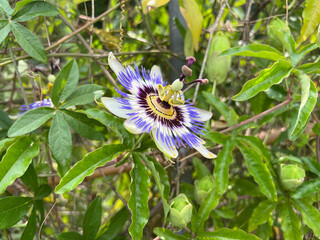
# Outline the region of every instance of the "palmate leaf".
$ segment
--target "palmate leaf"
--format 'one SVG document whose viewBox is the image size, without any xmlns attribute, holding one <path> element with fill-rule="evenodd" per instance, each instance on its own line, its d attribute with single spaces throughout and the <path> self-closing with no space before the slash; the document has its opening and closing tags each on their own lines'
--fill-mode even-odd
<svg viewBox="0 0 320 240">
<path fill-rule="evenodd" d="M 0 20 L 0 45 L 8 35 L 11 30 L 11 27 L 8 21 L 6 20 Z"/>
<path fill-rule="evenodd" d="M 216 190 L 217 189 L 213 189 L 204 200 L 202 205 L 201 205 L 197 214 L 195 213 L 193 213 L 191 224 L 192 224 L 192 228 L 193 232 L 201 232 L 203 229 L 205 221 L 207 220 L 212 210 L 218 205 L 219 201 L 219 196 Z"/>
<path fill-rule="evenodd" d="M 176 234 L 169 230 L 170 229 L 163 228 L 157 227 L 159 228 L 154 228 L 154 230 L 153 230 L 156 235 L 160 237 L 160 239 L 167 240 L 186 240 L 190 238 L 184 237 L 186 236 Z"/>
<path fill-rule="evenodd" d="M 77 62 L 73 59 L 68 62 L 60 71 L 54 82 L 52 89 L 51 96 L 52 101 L 55 106 L 58 107 L 60 103 L 66 99 L 74 92 L 79 80 L 79 68 Z"/>
<path fill-rule="evenodd" d="M 41 42 L 34 33 L 31 32 L 31 31 L 20 24 L 14 21 L 10 22 L 11 29 L 18 43 L 23 49 L 23 50 L 36 60 L 43 63 L 47 62 L 47 56 L 44 48 Z"/>
<path fill-rule="evenodd" d="M 297 74 L 299 78 L 300 82 L 301 90 L 301 101 L 299 109 L 297 113 L 297 115 L 293 115 L 292 118 L 295 119 L 293 126 L 289 128 L 289 133 L 288 131 L 289 139 L 292 141 L 296 139 L 304 128 L 313 109 L 317 101 L 317 90 L 314 84 L 311 80 L 306 74 L 299 70 L 295 70 L 295 74 Z"/>
<path fill-rule="evenodd" d="M 148 185 L 150 180 L 146 168 L 142 163 L 138 154 L 133 152 L 133 164 L 132 169 L 130 172 L 131 180 L 130 187 L 130 198 L 128 202 L 128 206 L 131 212 L 131 218 L 132 222 L 129 228 L 129 232 L 133 240 L 138 240 L 142 239 L 143 233 L 143 229 L 145 225 L 148 221 L 149 215 L 148 201 L 149 197 Z"/>
<path fill-rule="evenodd" d="M 248 232 L 251 232 L 257 228 L 257 226 L 267 222 L 270 217 L 271 212 L 273 211 L 276 205 L 274 204 L 276 203 L 270 200 L 264 200 L 266 201 L 261 201 L 257 207 L 254 210 L 249 220 L 248 227 Z"/>
<path fill-rule="evenodd" d="M 33 240 L 36 233 L 37 226 L 36 209 L 37 208 L 33 207 L 31 214 L 28 219 L 28 222 L 25 229 L 22 234 L 20 240 Z"/>
<path fill-rule="evenodd" d="M 228 124 L 230 126 L 237 124 L 238 116 L 234 110 L 230 107 L 229 107 L 217 97 L 211 93 L 205 92 L 204 91 L 202 92 L 205 98 L 207 99 L 208 103 L 212 105 L 221 113 Z"/>
<path fill-rule="evenodd" d="M 22 22 L 27 21 L 38 16 L 44 16 L 48 17 L 57 15 L 60 13 L 59 12 L 56 7 L 49 3 L 44 1 L 34 1 L 25 5 L 14 14 L 11 19 L 16 21 L 17 22 Z"/>
<path fill-rule="evenodd" d="M 268 199 L 277 201 L 276 200 L 277 198 L 275 185 L 273 181 L 270 173 L 267 167 L 266 166 L 263 162 L 262 158 L 258 152 L 256 150 L 246 146 L 243 141 L 236 139 L 236 143 L 240 150 L 243 156 L 248 167 L 249 174 L 253 176 L 255 181 L 258 183 L 260 190 Z"/>
<path fill-rule="evenodd" d="M 31 162 L 33 157 L 37 156 L 39 153 L 39 143 L 33 143 L 30 137 L 24 137 L 26 138 L 21 138 L 9 147 L 0 164 L 0 195 L 5 191 L 7 187 L 15 181 L 15 179 L 23 175 L 26 171 Z"/>
<path fill-rule="evenodd" d="M 95 239 L 95 237 L 99 229 L 101 224 L 102 208 L 102 200 L 100 196 L 97 196 L 90 204 L 85 214 L 83 222 L 83 240 L 91 240 Z"/>
<path fill-rule="evenodd" d="M 11 16 L 14 10 L 11 8 L 7 0 L 0 0 L 0 11 L 4 11 L 2 12 L 6 13 L 7 16 Z"/>
<path fill-rule="evenodd" d="M 226 140 L 222 150 L 219 153 L 215 161 L 214 176 L 216 180 L 216 185 L 217 191 L 220 195 L 224 193 L 227 189 L 229 177 L 229 165 L 232 161 L 232 151 L 235 145 L 233 139 L 231 139 L 231 137 Z"/>
<path fill-rule="evenodd" d="M 118 145 L 106 145 L 91 152 L 85 155 L 83 159 L 78 162 L 67 172 L 58 185 L 54 191 L 58 194 L 62 194 L 69 191 L 73 189 L 83 181 L 85 177 L 91 175 L 95 169 L 102 166 L 113 159 L 117 155 L 125 150 L 125 146 L 120 144 Z"/>
<path fill-rule="evenodd" d="M 320 0 L 309 0 L 302 14 L 303 18 L 303 24 L 300 31 L 300 36 L 298 40 L 298 45 L 305 41 L 315 30 L 317 26 L 320 22 Z"/>
<path fill-rule="evenodd" d="M 253 79 L 252 79 L 245 83 L 242 89 L 238 94 L 233 97 L 233 100 L 238 101 L 244 101 L 251 98 L 257 94 L 262 91 L 265 91 L 275 84 L 279 84 L 285 77 L 289 76 L 290 73 L 292 68 L 290 64 L 288 62 L 281 60 L 279 60 L 279 61 L 275 63 L 269 68 L 265 69 L 260 72 L 259 76 Z"/>
<path fill-rule="evenodd" d="M 143 159 L 144 162 L 148 168 L 151 172 L 157 186 L 161 197 L 164 210 L 165 214 L 165 218 L 167 217 L 169 210 L 169 205 L 168 203 L 170 191 L 170 186 L 168 176 L 161 164 L 151 157 L 147 155 L 139 154 L 140 158 Z"/>
<path fill-rule="evenodd" d="M 10 128 L 8 132 L 8 136 L 11 137 L 20 136 L 35 130 L 51 119 L 53 115 L 55 110 L 53 108 L 45 107 L 41 107 L 39 108 L 33 109 L 25 113 L 21 116 L 18 119 Z"/>
<path fill-rule="evenodd" d="M 269 46 L 270 45 L 258 44 L 251 44 L 240 47 L 235 47 L 222 52 L 219 56 L 226 56 L 231 55 L 236 56 L 240 56 L 255 57 L 269 59 L 273 61 L 277 61 L 281 59 L 285 60 L 285 58 L 279 51 L 274 48 Z"/>
<path fill-rule="evenodd" d="M 89 139 L 96 140 L 103 140 L 104 136 L 103 132 L 105 128 L 101 123 L 93 119 L 88 118 L 87 115 L 80 112 L 71 111 L 67 110 L 63 110 L 61 111 L 63 114 L 64 118 L 70 127 L 76 132 L 82 136 L 83 136 Z"/>
<path fill-rule="evenodd" d="M 4 229 L 9 227 L 15 224 L 27 213 L 31 206 L 34 198 L 26 197 L 11 196 L 9 197 L 1 198 L 0 201 L 0 229 Z"/>
<path fill-rule="evenodd" d="M 78 105 L 82 105 L 94 102 L 95 99 L 99 100 L 104 93 L 104 88 L 101 86 L 94 84 L 88 84 L 79 87 L 68 97 L 62 106 L 60 106 L 60 109 L 65 109 L 72 106 Z"/>
<path fill-rule="evenodd" d="M 301 228 L 301 224 L 300 220 L 298 216 L 294 211 L 290 202 L 288 201 L 284 201 L 286 202 L 280 202 L 277 206 L 277 212 L 279 212 L 282 220 L 281 223 L 281 228 L 284 234 L 285 239 L 288 240 L 302 240 L 303 238 Z"/>
<path fill-rule="evenodd" d="M 319 238 L 320 236 L 320 224 L 319 226 L 320 218 L 320 211 L 309 203 L 308 202 L 306 199 L 292 199 L 294 205 L 297 210 L 301 213 L 304 223 L 313 230 L 315 235 Z"/>
<path fill-rule="evenodd" d="M 72 140 L 71 132 L 67 123 L 64 119 L 63 114 L 58 110 L 54 116 L 53 115 L 53 120 L 50 128 L 48 137 L 49 145 L 51 151 L 54 158 L 58 164 L 58 172 L 61 177 L 69 170 L 71 163 Z"/>
<path fill-rule="evenodd" d="M 243 231 L 238 229 L 238 230 L 223 228 L 222 228 L 212 232 L 208 232 L 202 233 L 197 235 L 197 239 L 202 240 L 259 240 L 260 238 L 252 234 L 249 234 Z"/>
<path fill-rule="evenodd" d="M 309 181 L 303 182 L 303 184 L 296 189 L 291 195 L 294 198 L 302 198 L 306 197 L 310 194 L 318 192 L 320 189 L 320 178 L 317 179 L 312 181 Z"/>
</svg>

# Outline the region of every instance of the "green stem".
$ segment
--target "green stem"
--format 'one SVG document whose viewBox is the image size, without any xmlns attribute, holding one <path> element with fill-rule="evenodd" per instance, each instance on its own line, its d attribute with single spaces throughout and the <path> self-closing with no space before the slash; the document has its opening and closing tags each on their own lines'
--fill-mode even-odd
<svg viewBox="0 0 320 240">
<path fill-rule="evenodd" d="M 14 68 L 16 73 L 16 77 L 17 77 L 19 82 L 21 91 L 23 96 L 24 101 L 28 110 L 30 110 L 29 104 L 27 99 L 25 90 L 23 86 L 23 85 L 18 68 L 17 63 L 15 59 L 15 58 L 12 48 L 11 43 L 9 40 L 8 46 Z"/>
</svg>

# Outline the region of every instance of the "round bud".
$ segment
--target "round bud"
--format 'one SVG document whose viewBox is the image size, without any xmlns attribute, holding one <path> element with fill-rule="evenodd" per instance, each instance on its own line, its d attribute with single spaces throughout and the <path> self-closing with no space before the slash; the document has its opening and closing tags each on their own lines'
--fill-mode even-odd
<svg viewBox="0 0 320 240">
<path fill-rule="evenodd" d="M 192 68 L 191 70 L 188 66 L 184 65 L 183 65 L 181 70 L 182 72 L 186 77 L 191 76 L 192 76 Z"/>
<path fill-rule="evenodd" d="M 281 176 L 280 176 L 283 187 L 287 190 L 293 191 L 303 183 L 305 176 L 305 170 L 301 167 L 299 165 L 293 164 L 287 164 L 285 165 L 281 165 Z"/>
<path fill-rule="evenodd" d="M 177 79 L 172 83 L 171 88 L 174 92 L 180 91 L 183 87 L 184 83 L 183 85 L 183 82 L 178 79 Z"/>
</svg>

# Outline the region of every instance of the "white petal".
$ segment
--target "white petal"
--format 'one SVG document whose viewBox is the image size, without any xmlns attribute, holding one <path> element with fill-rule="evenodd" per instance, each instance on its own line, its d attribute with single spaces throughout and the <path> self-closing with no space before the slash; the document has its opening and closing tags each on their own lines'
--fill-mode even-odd
<svg viewBox="0 0 320 240">
<path fill-rule="evenodd" d="M 116 100 L 116 99 L 108 97 L 102 97 L 101 100 L 103 104 L 110 112 L 119 117 L 123 118 L 127 118 L 130 116 L 126 114 L 128 113 L 132 113 L 133 111 L 134 110 L 123 109 L 123 105 Z"/>
<path fill-rule="evenodd" d="M 178 156 L 178 152 L 176 148 L 174 147 L 168 147 L 166 143 L 162 142 L 160 136 L 157 140 L 157 134 L 156 136 L 157 130 L 158 129 L 152 129 L 151 133 L 155 143 L 157 145 L 158 149 L 164 153 L 166 157 L 171 158 L 176 158 Z"/>
<path fill-rule="evenodd" d="M 153 79 L 156 79 L 154 78 L 158 77 L 162 80 L 160 81 L 163 82 L 163 80 L 160 68 L 156 65 L 155 65 L 151 68 L 151 72 L 150 74 Z"/>
<path fill-rule="evenodd" d="M 120 72 L 122 72 L 126 73 L 126 71 L 124 67 L 122 65 L 116 58 L 112 52 L 110 52 L 108 58 L 108 63 L 110 67 L 115 73 L 118 76 Z"/>
<path fill-rule="evenodd" d="M 191 146 L 194 148 L 203 156 L 206 158 L 210 159 L 218 157 L 213 153 L 211 152 L 202 145 L 201 144 L 196 146 Z"/>
<path fill-rule="evenodd" d="M 130 120 L 132 119 L 131 118 L 127 119 L 124 123 L 125 128 L 130 132 L 134 134 L 139 134 L 143 133 L 142 129 L 137 126 L 134 122 L 135 121 Z"/>
<path fill-rule="evenodd" d="M 200 118 L 196 118 L 197 120 L 206 121 L 210 120 L 212 116 L 212 112 L 207 111 L 202 109 L 196 108 L 196 110 L 198 113 Z"/>
</svg>

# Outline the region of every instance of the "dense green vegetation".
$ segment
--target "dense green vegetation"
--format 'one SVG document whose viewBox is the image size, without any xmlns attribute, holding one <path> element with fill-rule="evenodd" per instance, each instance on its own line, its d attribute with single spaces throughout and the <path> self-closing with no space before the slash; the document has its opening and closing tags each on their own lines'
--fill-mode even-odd
<svg viewBox="0 0 320 240">
<path fill-rule="evenodd" d="M 95 239 L 100 240 L 123 239 L 240 239 L 250 240 L 281 239 L 292 240 L 320 238 L 320 128 L 318 95 L 320 67 L 319 57 L 320 37 L 320 0 L 263 0 L 148 0 L 36 1 L 28 0 L 16 1 L 0 0 L 0 239 Z"/>
</svg>

